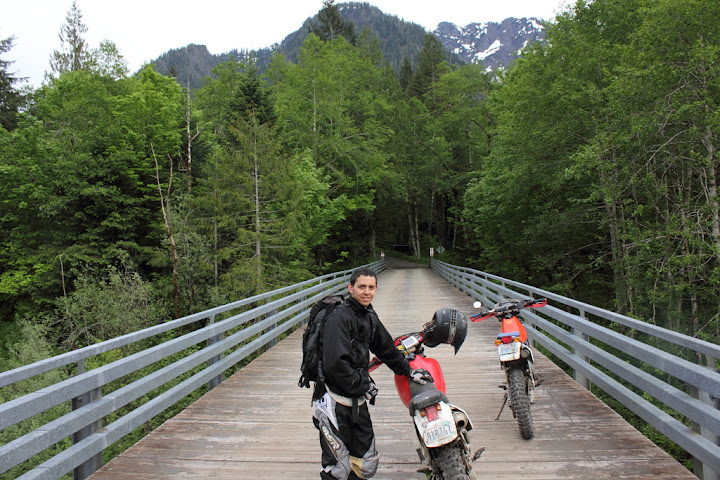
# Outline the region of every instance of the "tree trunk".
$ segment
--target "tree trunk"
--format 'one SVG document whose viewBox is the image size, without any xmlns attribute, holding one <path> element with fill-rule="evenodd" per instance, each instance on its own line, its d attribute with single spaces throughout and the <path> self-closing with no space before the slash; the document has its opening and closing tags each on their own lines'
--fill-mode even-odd
<svg viewBox="0 0 720 480">
<path fill-rule="evenodd" d="M 257 130 L 258 126 L 255 117 L 254 119 L 253 126 L 254 130 L 253 135 L 253 146 L 254 184 L 255 206 L 255 222 L 256 244 L 256 249 L 255 254 L 257 262 L 257 282 L 256 284 L 259 294 L 262 283 L 261 238 L 260 205 L 261 204 L 260 193 L 260 179 L 258 153 L 257 136 Z"/>
<path fill-rule="evenodd" d="M 151 146 L 155 162 L 156 172 L 156 178 L 160 197 L 161 209 L 166 229 L 171 246 L 172 256 L 172 283 L 174 288 L 175 314 L 175 318 L 180 318 L 181 314 L 180 309 L 181 299 L 178 278 L 178 267 L 179 259 L 177 251 L 177 246 L 174 239 L 170 209 L 170 192 L 172 183 L 173 171 L 172 166 L 173 162 L 170 158 L 170 172 L 167 195 L 163 195 L 159 174 L 159 165 L 152 146 Z"/>
<path fill-rule="evenodd" d="M 187 151 L 187 173 L 186 171 L 188 182 L 188 193 L 191 193 L 192 183 L 192 144 L 195 138 L 199 135 L 199 130 L 192 136 L 191 129 L 191 109 L 190 86 L 188 81 L 187 90 L 186 122 Z"/>
<path fill-rule="evenodd" d="M 412 251 L 414 256 L 419 257 L 419 249 L 417 246 L 417 221 L 416 217 L 413 213 L 413 207 L 411 203 L 409 198 L 406 198 L 406 202 L 407 216 L 409 232 L 409 240 Z"/>
</svg>

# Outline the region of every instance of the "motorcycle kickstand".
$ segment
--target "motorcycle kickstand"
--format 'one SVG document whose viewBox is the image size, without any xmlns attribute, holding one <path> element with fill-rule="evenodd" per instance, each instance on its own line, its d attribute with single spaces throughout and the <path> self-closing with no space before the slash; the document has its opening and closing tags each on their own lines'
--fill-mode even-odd
<svg viewBox="0 0 720 480">
<path fill-rule="evenodd" d="M 505 391 L 503 402 L 503 403 L 497 416 L 494 420 L 498 420 L 500 417 L 504 408 L 507 403 L 508 398 L 507 387 L 504 385 L 500 385 L 499 387 L 504 389 Z"/>
</svg>

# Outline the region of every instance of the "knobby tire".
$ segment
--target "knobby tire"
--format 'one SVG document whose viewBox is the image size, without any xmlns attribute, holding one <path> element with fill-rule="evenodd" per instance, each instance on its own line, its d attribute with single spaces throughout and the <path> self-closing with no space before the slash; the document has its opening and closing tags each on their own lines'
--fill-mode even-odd
<svg viewBox="0 0 720 480">
<path fill-rule="evenodd" d="M 514 414 L 518 422 L 522 438 L 527 439 L 533 438 L 534 434 L 534 430 L 530 407 L 530 401 L 526 387 L 526 378 L 521 368 L 511 368 L 508 372 L 508 379 L 511 405 Z"/>
<path fill-rule="evenodd" d="M 435 448 L 437 467 L 442 471 L 442 480 L 471 480 L 466 468 L 463 459 L 463 453 L 459 447 L 454 443 Z"/>
</svg>

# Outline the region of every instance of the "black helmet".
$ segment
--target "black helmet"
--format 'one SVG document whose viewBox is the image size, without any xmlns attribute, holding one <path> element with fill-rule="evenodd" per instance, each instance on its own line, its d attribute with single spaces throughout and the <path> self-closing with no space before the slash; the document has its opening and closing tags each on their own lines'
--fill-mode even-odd
<svg viewBox="0 0 720 480">
<path fill-rule="evenodd" d="M 461 312 L 457 310 L 449 308 L 442 308 L 436 311 L 431 322 L 426 326 L 427 332 L 424 343 L 430 347 L 434 347 L 442 343 L 451 344 L 454 348 L 456 354 L 466 338 L 468 325 L 467 317 Z"/>
</svg>

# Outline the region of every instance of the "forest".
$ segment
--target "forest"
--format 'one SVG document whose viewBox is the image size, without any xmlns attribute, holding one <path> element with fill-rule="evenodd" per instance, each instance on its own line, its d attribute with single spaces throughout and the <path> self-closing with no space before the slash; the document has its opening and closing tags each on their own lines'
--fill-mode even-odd
<svg viewBox="0 0 720 480">
<path fill-rule="evenodd" d="M 438 39 L 427 32 L 417 60 L 394 68 L 369 30 L 342 18 L 333 2 L 326 2 L 294 62 L 277 53 L 262 72 L 252 61 L 231 59 L 215 68 L 201 88 L 190 91 L 174 78 L 158 74 L 151 64 L 132 74 L 112 40 L 93 48 L 85 43 L 82 14 L 73 3 L 42 87 L 29 91 L 1 56 L 12 49 L 14 38 L 0 39 L 0 371 L 313 277 L 372 261 L 382 251 L 427 260 L 430 247 L 444 246 L 438 259 L 516 280 L 716 343 L 720 332 L 720 199 L 718 195 L 720 112 L 720 3 L 715 0 L 578 0 L 546 25 L 547 42 L 529 46 L 509 69 L 488 73 L 481 64 L 450 65 Z"/>
</svg>

